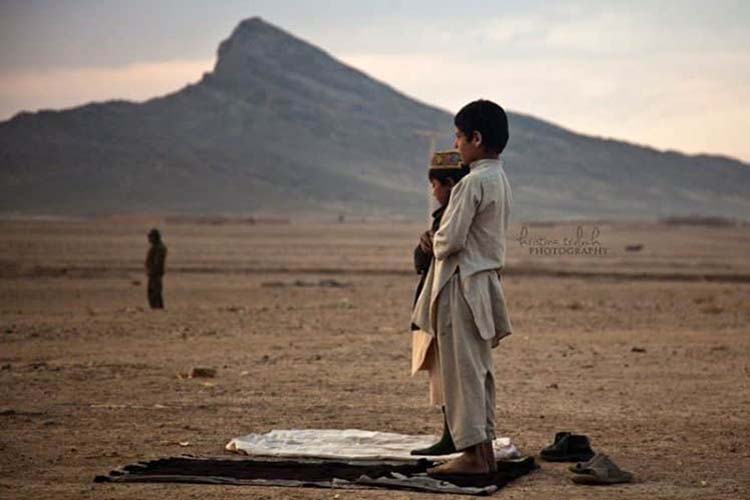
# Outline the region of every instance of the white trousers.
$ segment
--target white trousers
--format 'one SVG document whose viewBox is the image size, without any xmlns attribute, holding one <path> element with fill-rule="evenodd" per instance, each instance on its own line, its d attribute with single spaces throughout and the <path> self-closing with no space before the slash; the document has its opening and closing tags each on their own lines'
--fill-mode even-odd
<svg viewBox="0 0 750 500">
<path fill-rule="evenodd" d="M 495 387 L 491 351 L 491 340 L 486 340 L 481 337 L 461 287 L 459 274 L 455 273 L 441 290 L 437 300 L 436 336 L 447 424 L 456 449 L 461 450 L 485 441 L 495 438 L 494 422 L 495 418 Z"/>
</svg>

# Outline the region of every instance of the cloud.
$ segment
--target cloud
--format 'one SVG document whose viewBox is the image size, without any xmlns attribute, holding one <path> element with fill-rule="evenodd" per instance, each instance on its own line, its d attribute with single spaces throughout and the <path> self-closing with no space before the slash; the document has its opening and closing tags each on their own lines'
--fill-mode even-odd
<svg viewBox="0 0 750 500">
<path fill-rule="evenodd" d="M 118 67 L 79 68 L 0 74 L 0 119 L 6 119 L 22 110 L 36 111 L 41 108 L 52 109 L 66 108 L 94 101 L 114 99 L 125 99 L 139 101 L 174 91 L 201 78 L 202 73 L 212 68 L 213 60 L 176 60 L 151 63 L 139 63 Z"/>
<path fill-rule="evenodd" d="M 524 16 L 518 16 L 515 17 L 490 18 L 479 23 L 477 29 L 481 33 L 489 40 L 496 43 L 521 42 L 526 40 L 539 38 L 540 34 L 543 34 L 550 24 L 540 17 Z"/>
<path fill-rule="evenodd" d="M 633 51 L 642 46 L 653 38 L 648 25 L 637 21 L 631 11 L 616 10 L 610 5 L 606 10 L 586 9 L 571 3 L 546 6 L 544 10 L 531 13 L 490 17 L 479 21 L 473 30 L 479 38 L 487 42 L 486 48 L 499 50 L 510 57 L 519 52 L 525 55 L 529 51 L 553 50 L 568 55 L 579 53 L 592 53 L 596 54 Z"/>
</svg>

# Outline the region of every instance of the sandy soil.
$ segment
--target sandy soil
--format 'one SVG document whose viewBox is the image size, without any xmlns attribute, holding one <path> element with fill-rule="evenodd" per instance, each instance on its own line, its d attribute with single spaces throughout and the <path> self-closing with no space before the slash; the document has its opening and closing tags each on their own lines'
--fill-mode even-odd
<svg viewBox="0 0 750 500">
<path fill-rule="evenodd" d="M 441 427 L 439 413 L 428 406 L 425 378 L 408 376 L 410 339 L 406 329 L 415 276 L 410 272 L 410 253 L 420 226 L 404 224 L 167 225 L 164 229 L 169 254 L 164 313 L 145 310 L 145 281 L 140 272 L 150 220 L 0 222 L 0 498 L 335 498 L 430 498 L 418 493 L 245 487 L 92 484 L 93 477 L 125 463 L 181 453 L 222 456 L 224 444 L 233 436 L 279 428 L 356 428 L 411 433 L 437 433 Z M 516 332 L 495 349 L 498 431 L 534 455 L 561 429 L 589 434 L 595 447 L 637 476 L 634 484 L 603 488 L 575 486 L 564 464 L 548 464 L 496 494 L 504 498 L 545 499 L 553 498 L 750 499 L 750 228 L 681 228 L 641 224 L 600 225 L 599 241 L 609 252 L 598 256 L 534 256 L 515 238 L 510 241 L 505 287 Z M 549 239 L 575 235 L 576 226 L 528 227 L 533 236 Z M 196 365 L 217 368 L 216 379 L 185 379 L 178 376 Z M 625 252 L 625 245 L 645 244 L 639 252 Z M 318 286 L 321 280 L 333 280 L 341 286 Z"/>
</svg>

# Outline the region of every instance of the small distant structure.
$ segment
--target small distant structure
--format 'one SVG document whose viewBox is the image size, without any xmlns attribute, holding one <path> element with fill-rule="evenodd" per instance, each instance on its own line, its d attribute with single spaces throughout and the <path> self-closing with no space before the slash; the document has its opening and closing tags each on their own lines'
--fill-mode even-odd
<svg viewBox="0 0 750 500">
<path fill-rule="evenodd" d="M 662 218 L 661 221 L 663 224 L 675 226 L 693 226 L 716 227 L 729 227 L 741 225 L 738 220 L 726 217 L 716 216 L 686 215 L 688 216 L 677 216 Z"/>
</svg>

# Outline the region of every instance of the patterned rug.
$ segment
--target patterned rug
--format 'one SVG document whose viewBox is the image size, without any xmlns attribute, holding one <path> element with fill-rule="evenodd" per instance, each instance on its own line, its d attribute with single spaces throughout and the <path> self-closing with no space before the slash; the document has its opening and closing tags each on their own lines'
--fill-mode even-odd
<svg viewBox="0 0 750 500">
<path fill-rule="evenodd" d="M 367 489 L 378 488 L 472 495 L 490 495 L 517 478 L 529 473 L 537 467 L 532 457 L 525 457 L 498 461 L 498 473 L 483 475 L 442 476 L 438 479 L 426 476 L 426 469 L 433 465 L 432 461 L 421 459 L 413 463 L 406 463 L 395 461 L 347 461 L 303 458 L 295 459 L 256 458 L 250 459 L 224 458 L 203 458 L 187 456 L 160 459 L 127 465 L 95 478 L 95 482 L 122 483 L 178 483 L 332 488 L 351 489 Z"/>
</svg>

